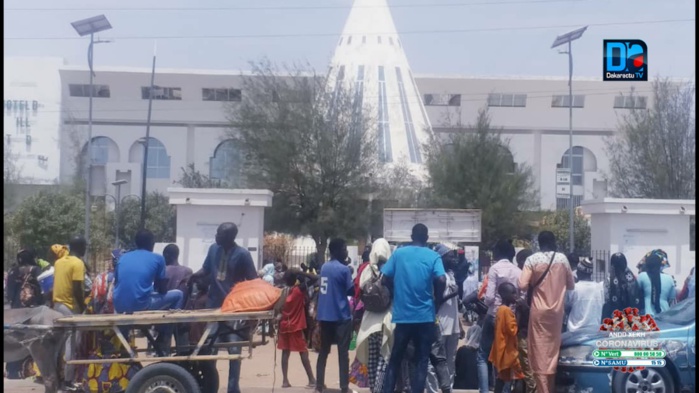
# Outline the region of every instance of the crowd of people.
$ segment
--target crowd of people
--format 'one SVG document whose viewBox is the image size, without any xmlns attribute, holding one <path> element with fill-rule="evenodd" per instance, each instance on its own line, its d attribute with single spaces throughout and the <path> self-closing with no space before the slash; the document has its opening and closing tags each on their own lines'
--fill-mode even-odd
<svg viewBox="0 0 699 393">
<path fill-rule="evenodd" d="M 378 239 L 362 254 L 362 263 L 353 272 L 344 239 L 336 238 L 329 241 L 329 261 L 290 269 L 280 260 L 268 263 L 258 272 L 248 250 L 235 244 L 238 229 L 233 223 L 221 223 L 201 269 L 196 272 L 178 263 L 179 249 L 173 243 L 165 247 L 161 255 L 154 253 L 155 237 L 148 229 L 137 232 L 132 251 L 113 250 L 109 269 L 94 276 L 83 261 L 88 245 L 84 238 L 76 237 L 66 245 L 55 244 L 49 251 L 51 261 L 41 264 L 30 249 L 21 250 L 7 276 L 7 297 L 12 308 L 48 305 L 64 315 L 88 313 L 132 313 L 140 311 L 192 308 L 219 308 L 236 283 L 259 278 L 283 289 L 284 302 L 275 319 L 276 346 L 282 353 L 283 387 L 290 387 L 289 363 L 292 352 L 299 353 L 309 387 L 320 393 L 326 389 L 325 371 L 331 346 L 337 346 L 341 392 L 351 392 L 350 383 L 378 392 L 452 392 L 458 374 L 477 380 L 478 391 L 553 393 L 562 333 L 599 328 L 600 322 L 614 310 L 634 307 L 649 315 L 666 311 L 673 303 L 695 295 L 695 269 L 678 292 L 672 277 L 662 272 L 669 264 L 666 252 L 651 250 L 637 266 L 641 274 L 635 276 L 622 253 L 611 255 L 609 275 L 601 284 L 593 281 L 593 261 L 557 251 L 556 239 L 550 231 L 538 234 L 538 252 L 526 249 L 516 252 L 511 240 L 499 240 L 492 248 L 492 264 L 481 284 L 456 245 L 429 243 L 428 227 L 418 223 L 412 230 L 412 243 L 394 248 L 384 239 Z M 202 328 L 160 325 L 156 331 L 153 351 L 159 356 L 168 356 L 174 336 L 175 349 L 199 339 Z M 77 354 L 100 357 L 118 350 L 119 340 L 78 338 L 76 348 L 68 339 L 64 358 L 73 359 Z M 470 341 L 475 342 L 474 370 L 458 366 L 459 343 L 466 335 L 462 315 L 467 309 L 479 315 L 469 329 Z M 220 324 L 213 335 L 226 342 L 246 341 L 253 333 L 249 327 Z M 238 393 L 241 363 L 230 360 L 227 392 Z M 74 366 L 65 366 L 66 391 L 79 390 L 77 382 L 86 380 Z M 25 363 L 7 364 L 7 377 L 27 377 Z M 309 348 L 319 352 L 315 369 L 310 365 Z M 50 268 L 53 280 L 49 286 L 40 278 Z M 350 345 L 355 345 L 355 359 L 350 363 Z M 239 353 L 240 347 L 228 349 L 231 354 Z M 106 341 L 112 348 L 102 347 Z"/>
</svg>

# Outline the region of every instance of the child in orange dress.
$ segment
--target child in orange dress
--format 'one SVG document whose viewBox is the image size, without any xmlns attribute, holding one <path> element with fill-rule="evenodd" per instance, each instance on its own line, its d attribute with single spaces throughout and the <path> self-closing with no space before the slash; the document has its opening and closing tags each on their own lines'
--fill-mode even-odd
<svg viewBox="0 0 699 393">
<path fill-rule="evenodd" d="M 517 290 L 513 284 L 506 282 L 498 286 L 498 292 L 502 300 L 502 305 L 498 308 L 496 316 L 494 342 L 488 359 L 493 365 L 498 372 L 497 379 L 495 385 L 495 393 L 502 393 L 506 382 L 524 378 L 519 360 L 519 354 L 517 341 L 517 321 L 514 313 L 510 307 L 516 302 L 517 296 Z"/>
<path fill-rule="evenodd" d="M 288 378 L 288 368 L 290 353 L 295 352 L 299 353 L 308 378 L 308 387 L 315 387 L 316 381 L 313 375 L 304 333 L 306 326 L 305 295 L 297 284 L 298 276 L 298 272 L 293 269 L 285 271 L 283 277 L 285 284 L 288 288 L 288 293 L 280 314 L 277 318 L 279 323 L 278 330 L 278 349 L 282 351 L 282 366 L 283 382 L 282 387 L 287 388 L 292 387 Z"/>
</svg>

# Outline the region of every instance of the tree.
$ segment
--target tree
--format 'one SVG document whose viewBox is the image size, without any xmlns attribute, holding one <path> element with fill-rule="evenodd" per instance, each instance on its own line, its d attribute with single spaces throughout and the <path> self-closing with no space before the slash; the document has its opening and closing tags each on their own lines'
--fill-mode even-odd
<svg viewBox="0 0 699 393">
<path fill-rule="evenodd" d="M 361 200 L 370 183 L 370 175 L 376 167 L 376 150 L 371 123 L 362 110 L 361 92 L 355 92 L 339 84 L 331 88 L 325 79 L 306 67 L 285 67 L 283 72 L 267 60 L 252 64 L 252 76 L 243 76 L 244 99 L 230 108 L 230 138 L 236 141 L 245 160 L 244 173 L 251 188 L 267 188 L 274 192 L 273 206 L 267 215 L 266 229 L 297 235 L 309 235 L 315 240 L 319 255 L 324 255 L 328 238 L 336 236 L 352 237 L 365 232 L 368 219 L 366 215 L 367 203 Z"/>
<path fill-rule="evenodd" d="M 539 229 L 541 231 L 551 231 L 555 236 L 560 249 L 567 249 L 569 238 L 569 222 L 570 224 L 569 212 L 562 210 L 550 212 L 542 218 Z M 574 251 L 581 256 L 589 256 L 591 251 L 591 229 L 589 223 L 582 214 L 576 213 L 574 216 Z"/>
<path fill-rule="evenodd" d="M 523 211 L 535 206 L 536 194 L 533 184 L 533 178 L 530 168 L 521 164 L 515 165 L 509 150 L 509 142 L 501 137 L 500 132 L 492 128 L 487 110 L 480 110 L 475 125 L 463 127 L 459 126 L 445 143 L 433 137 L 433 141 L 426 147 L 428 153 L 427 168 L 430 176 L 431 198 L 434 206 L 445 208 L 470 209 L 480 209 L 482 213 L 482 245 L 489 246 L 500 238 L 511 238 L 525 231 L 527 224 Z"/>
<path fill-rule="evenodd" d="M 43 190 L 24 200 L 13 214 L 10 225 L 19 247 L 33 249 L 39 257 L 47 258 L 49 247 L 54 244 L 66 244 L 73 236 L 80 235 L 84 232 L 84 200 L 80 194 L 67 187 Z M 111 214 L 107 213 L 103 202 L 97 202 L 94 206 L 93 212 L 101 211 L 105 214 L 94 214 L 91 223 L 91 233 L 89 245 L 89 252 L 95 259 L 107 252 L 113 241 L 113 218 Z"/>
<path fill-rule="evenodd" d="M 20 181 L 20 170 L 16 167 L 15 159 L 12 153 L 12 149 L 10 145 L 6 144 L 3 151 L 4 159 L 4 167 L 3 165 L 4 179 L 3 191 L 4 193 L 4 212 L 7 212 L 12 207 L 15 202 L 16 194 L 16 186 Z"/>
<path fill-rule="evenodd" d="M 616 197 L 670 199 L 695 199 L 695 159 L 696 139 L 694 103 L 695 85 L 691 83 L 675 83 L 665 79 L 658 79 L 653 84 L 653 96 L 651 109 L 632 109 L 630 113 L 623 118 L 618 131 L 615 136 L 607 140 L 606 147 L 610 162 L 610 183 L 611 193 Z M 626 100 L 638 101 L 643 99 L 632 91 Z"/>
<path fill-rule="evenodd" d="M 176 218 L 176 210 L 174 206 L 170 205 L 168 197 L 161 193 L 157 192 L 151 192 L 146 197 L 146 213 L 145 228 L 154 233 L 156 242 L 175 242 Z M 135 235 L 140 228 L 140 221 L 141 201 L 137 198 L 126 198 L 120 203 L 119 212 L 120 242 L 128 247 L 132 247 Z"/>
<path fill-rule="evenodd" d="M 194 163 L 188 164 L 186 169 L 181 167 L 182 174 L 181 172 L 180 178 L 175 182 L 185 188 L 221 188 L 221 183 L 213 180 L 196 169 Z"/>
</svg>

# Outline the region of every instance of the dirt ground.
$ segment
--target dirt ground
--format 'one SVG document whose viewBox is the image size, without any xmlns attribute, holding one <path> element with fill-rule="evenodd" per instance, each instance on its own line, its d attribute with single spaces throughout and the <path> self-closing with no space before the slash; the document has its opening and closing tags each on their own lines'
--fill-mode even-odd
<svg viewBox="0 0 699 393">
<path fill-rule="evenodd" d="M 252 358 L 243 360 L 240 383 L 242 393 L 312 393 L 312 389 L 306 389 L 307 379 L 298 355 L 290 358 L 290 366 L 289 378 L 293 388 L 282 389 L 281 353 L 275 349 L 274 343 L 270 341 L 264 346 L 260 346 L 254 349 Z M 327 361 L 326 378 L 326 384 L 328 388 L 328 393 L 334 393 L 339 392 L 339 385 L 337 352 L 334 347 Z M 43 387 L 28 380 L 22 381 L 5 380 L 3 384 L 3 392 L 12 393 L 36 393 L 43 392 Z M 219 360 L 218 366 L 220 385 L 219 393 L 226 393 L 228 374 L 228 362 Z M 310 358 L 315 373 L 317 354 L 311 351 Z M 369 390 L 350 386 L 359 393 L 365 393 Z M 354 353 L 350 351 L 350 363 L 354 358 Z M 144 345 L 140 341 L 137 345 Z"/>
</svg>

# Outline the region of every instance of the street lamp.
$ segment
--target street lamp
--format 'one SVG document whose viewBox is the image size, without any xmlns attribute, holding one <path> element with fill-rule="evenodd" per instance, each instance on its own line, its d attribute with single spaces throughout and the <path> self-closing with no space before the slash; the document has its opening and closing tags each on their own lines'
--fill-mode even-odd
<svg viewBox="0 0 699 393">
<path fill-rule="evenodd" d="M 557 37 L 551 47 L 552 49 L 562 45 L 567 44 L 568 48 L 567 52 L 561 52 L 568 54 L 569 64 L 569 150 L 568 165 L 570 173 L 569 176 L 569 251 L 574 252 L 574 217 L 573 194 L 572 172 L 573 164 L 573 105 L 572 82 L 573 65 L 572 50 L 572 41 L 576 40 L 582 37 L 588 26 L 584 27 Z"/>
<path fill-rule="evenodd" d="M 115 249 L 119 248 L 120 240 L 120 232 L 119 221 L 121 198 L 121 186 L 128 183 L 128 181 L 124 179 L 118 180 L 111 183 L 115 187 L 116 193 L 115 216 L 116 231 L 115 238 Z"/>
<path fill-rule="evenodd" d="M 88 49 L 88 63 L 90 75 L 89 80 L 89 103 L 88 126 L 87 165 L 87 176 L 85 202 L 85 239 L 89 243 L 90 227 L 90 217 L 91 209 L 90 198 L 92 178 L 92 128 L 93 90 L 93 80 L 94 76 L 93 67 L 93 48 L 95 43 L 94 38 L 94 34 L 102 31 L 110 30 L 112 26 L 104 15 L 100 15 L 90 18 L 81 20 L 71 23 L 72 26 L 81 37 L 88 35 L 90 36 L 90 43 Z M 86 255 L 84 260 L 88 260 L 88 255 Z"/>
</svg>

